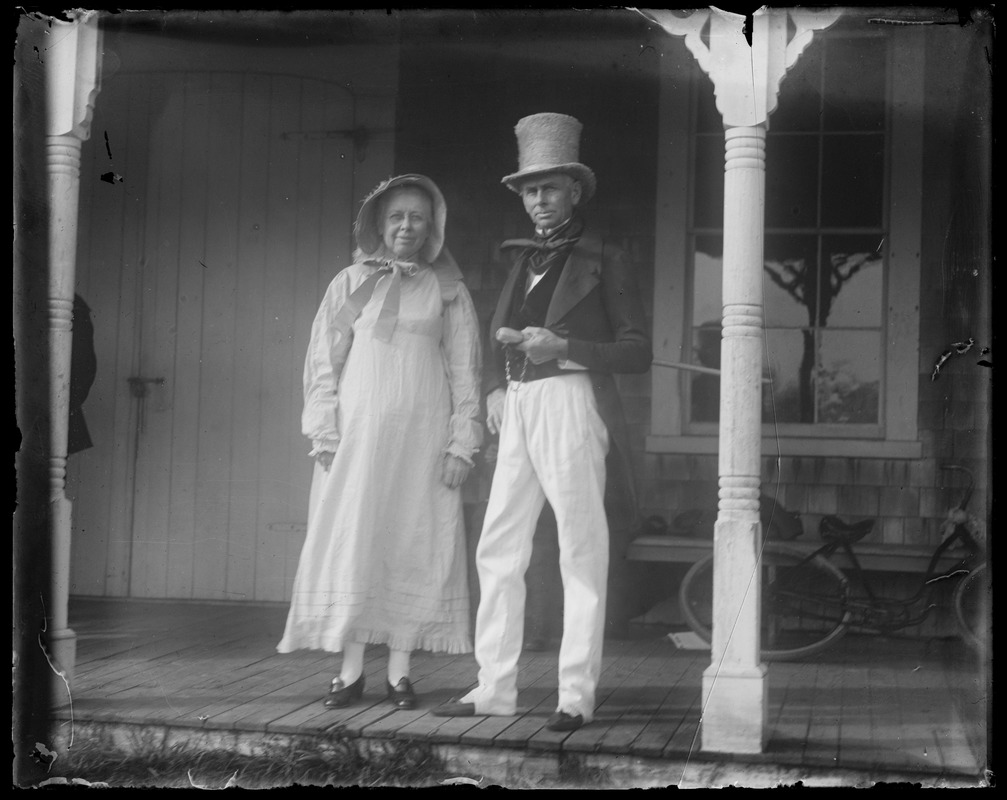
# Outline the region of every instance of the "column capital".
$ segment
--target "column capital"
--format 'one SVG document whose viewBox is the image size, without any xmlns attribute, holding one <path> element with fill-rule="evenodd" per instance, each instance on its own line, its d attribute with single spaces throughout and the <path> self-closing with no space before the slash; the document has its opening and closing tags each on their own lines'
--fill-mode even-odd
<svg viewBox="0 0 1007 800">
<path fill-rule="evenodd" d="M 40 55 L 46 66 L 46 131 L 49 136 L 71 136 L 83 141 L 89 137 L 94 105 L 101 84 L 101 32 L 98 27 L 98 13 L 94 11 L 82 11 L 74 13 L 70 22 L 51 19 L 45 48 Z"/>
<path fill-rule="evenodd" d="M 711 7 L 692 11 L 675 11 L 663 9 L 646 9 L 639 12 L 672 35 L 683 36 L 686 45 L 700 66 L 713 82 L 717 107 L 726 128 L 765 124 L 776 107 L 781 80 L 811 41 L 815 30 L 823 30 L 836 22 L 843 12 L 837 9 L 761 8 L 754 12 L 752 19 L 751 44 L 745 34 L 746 16 Z"/>
</svg>

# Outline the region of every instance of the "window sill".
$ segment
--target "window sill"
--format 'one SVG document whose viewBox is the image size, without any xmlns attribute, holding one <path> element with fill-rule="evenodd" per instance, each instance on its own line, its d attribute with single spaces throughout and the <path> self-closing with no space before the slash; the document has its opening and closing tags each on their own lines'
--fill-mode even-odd
<svg viewBox="0 0 1007 800">
<path fill-rule="evenodd" d="M 922 444 L 918 441 L 899 441 L 822 438 L 762 438 L 762 455 L 840 457 L 914 459 L 922 458 Z M 658 454 L 717 454 L 719 450 L 719 439 L 715 436 L 670 436 L 650 435 L 646 441 L 646 452 Z"/>
</svg>

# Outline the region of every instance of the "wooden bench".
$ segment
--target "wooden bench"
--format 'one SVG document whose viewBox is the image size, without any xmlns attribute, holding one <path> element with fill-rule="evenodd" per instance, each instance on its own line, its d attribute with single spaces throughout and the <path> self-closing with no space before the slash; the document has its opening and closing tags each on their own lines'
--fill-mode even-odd
<svg viewBox="0 0 1007 800">
<path fill-rule="evenodd" d="M 713 543 L 711 539 L 651 535 L 639 537 L 630 543 L 626 558 L 635 561 L 681 563 L 689 564 L 694 563 L 711 552 Z M 864 570 L 874 572 L 925 573 L 934 548 L 905 545 L 884 545 L 858 542 L 852 547 Z M 816 537 L 779 543 L 804 554 L 811 553 L 824 543 Z M 837 566 L 846 570 L 853 566 L 840 550 L 829 558 Z M 956 562 L 955 551 L 941 559 L 941 564 L 949 566 Z"/>
<path fill-rule="evenodd" d="M 638 537 L 629 544 L 626 559 L 633 561 L 693 564 L 711 552 L 713 543 L 711 539 L 657 535 Z M 889 545 L 858 542 L 853 547 L 863 569 L 870 572 L 925 573 L 934 549 L 928 547 L 905 545 Z M 802 538 L 780 543 L 803 554 L 811 553 L 824 543 L 816 537 L 806 539 Z M 268 523 L 268 530 L 291 533 L 305 533 L 306 523 L 297 520 Z M 829 558 L 838 567 L 849 570 L 852 566 L 844 553 L 838 551 Z M 957 560 L 956 551 L 942 558 L 941 565 L 949 567 Z"/>
</svg>

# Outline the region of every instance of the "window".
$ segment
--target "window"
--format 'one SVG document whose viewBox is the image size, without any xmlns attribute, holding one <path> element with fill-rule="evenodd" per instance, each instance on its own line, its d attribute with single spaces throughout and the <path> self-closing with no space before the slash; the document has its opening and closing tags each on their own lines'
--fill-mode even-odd
<svg viewBox="0 0 1007 800">
<path fill-rule="evenodd" d="M 878 455 L 918 455 L 915 425 L 917 335 L 910 325 L 919 295 L 919 115 L 923 97 L 916 86 L 922 73 L 921 51 L 887 34 L 820 33 L 781 83 L 777 110 L 772 114 L 767 135 L 764 268 L 765 340 L 763 415 L 766 439 L 789 438 L 789 452 L 815 454 L 862 453 L 853 440 L 874 440 Z M 656 280 L 657 293 L 682 287 L 681 333 L 657 318 L 669 305 L 655 298 L 655 339 L 658 359 L 683 362 L 707 369 L 719 369 L 722 263 L 724 133 L 710 80 L 696 69 L 691 124 L 666 117 L 662 140 L 692 140 L 687 163 L 670 154 L 664 168 L 691 171 L 691 180 L 679 193 L 685 237 L 658 236 L 659 271 L 662 247 L 684 247 L 686 267 L 677 269 L 668 258 L 667 280 Z M 711 372 L 657 370 L 651 450 L 708 452 L 715 447 L 719 409 L 719 378 Z M 676 409 L 658 409 L 658 394 L 677 385 Z M 687 99 L 680 89 L 662 94 L 671 102 Z"/>
</svg>

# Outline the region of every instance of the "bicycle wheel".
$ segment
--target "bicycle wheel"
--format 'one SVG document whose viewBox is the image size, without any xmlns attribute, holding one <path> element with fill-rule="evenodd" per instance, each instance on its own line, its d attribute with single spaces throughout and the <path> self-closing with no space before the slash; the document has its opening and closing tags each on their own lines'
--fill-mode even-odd
<svg viewBox="0 0 1007 800">
<path fill-rule="evenodd" d="M 846 632 L 850 616 L 848 607 L 849 585 L 841 571 L 820 555 L 808 560 L 799 552 L 775 543 L 766 543 L 762 552 L 761 657 L 764 661 L 797 660 L 821 651 L 836 641 Z M 689 627 L 708 643 L 712 639 L 712 623 L 713 554 L 696 562 L 685 575 L 679 590 L 680 607 Z"/>
<path fill-rule="evenodd" d="M 960 633 L 964 641 L 975 650 L 981 650 L 986 642 L 989 630 L 989 589 L 987 581 L 987 563 L 983 562 L 957 583 L 953 595 L 953 606 Z"/>
</svg>

